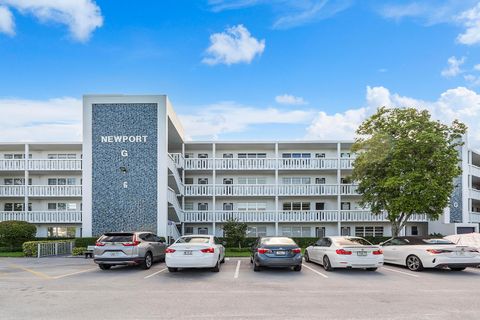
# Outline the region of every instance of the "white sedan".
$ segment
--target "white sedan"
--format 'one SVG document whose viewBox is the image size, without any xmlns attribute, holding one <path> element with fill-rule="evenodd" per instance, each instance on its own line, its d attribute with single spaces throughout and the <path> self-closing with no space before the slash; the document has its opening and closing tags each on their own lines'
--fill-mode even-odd
<svg viewBox="0 0 480 320">
<path fill-rule="evenodd" d="M 225 248 L 216 237 L 209 235 L 191 235 L 187 236 L 183 236 L 178 239 L 170 246 L 166 249 L 165 262 L 170 272 L 174 272 L 178 271 L 178 268 L 212 268 L 212 271 L 218 272 L 220 264 L 225 262 Z"/>
<path fill-rule="evenodd" d="M 381 244 L 384 254 L 385 263 L 402 265 L 413 271 L 420 271 L 426 268 L 440 268 L 447 267 L 454 271 L 461 271 L 468 267 L 474 267 L 480 265 L 480 255 L 477 249 L 466 246 L 456 245 L 452 242 L 448 240 L 414 236 L 407 236 L 405 237 L 395 237 Z"/>
<path fill-rule="evenodd" d="M 365 239 L 358 237 L 347 237 L 333 236 L 320 239 L 312 245 L 307 248 L 304 255 L 306 262 L 315 262 L 321 264 L 327 272 L 337 268 L 358 268 L 365 269 L 369 271 L 374 271 L 383 265 L 383 253 L 379 246 L 373 245 Z"/>
</svg>

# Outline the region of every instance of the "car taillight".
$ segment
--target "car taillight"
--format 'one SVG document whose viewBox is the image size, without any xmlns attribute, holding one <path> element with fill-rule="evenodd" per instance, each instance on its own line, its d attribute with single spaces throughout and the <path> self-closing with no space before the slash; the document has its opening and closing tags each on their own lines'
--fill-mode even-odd
<svg viewBox="0 0 480 320">
<path fill-rule="evenodd" d="M 208 248 L 206 248 L 201 250 L 202 253 L 214 253 L 215 251 L 216 250 L 212 247 Z"/>
<path fill-rule="evenodd" d="M 171 248 L 167 248 L 165 251 L 165 253 L 173 253 L 177 250 Z"/>
<path fill-rule="evenodd" d="M 339 255 L 351 255 L 352 253 L 353 252 L 342 249 L 337 249 L 336 252 Z"/>
<path fill-rule="evenodd" d="M 427 249 L 426 251 L 432 254 L 439 254 L 443 253 L 443 250 L 435 249 Z"/>
<path fill-rule="evenodd" d="M 383 251 L 379 249 L 380 250 L 376 250 L 372 252 L 374 256 L 375 255 L 379 255 L 383 254 Z"/>
<path fill-rule="evenodd" d="M 105 243 L 100 242 L 96 242 L 95 246 L 105 246 Z"/>
<path fill-rule="evenodd" d="M 293 250 L 292 248 L 292 253 L 299 254 L 297 253 L 301 253 L 301 249 L 299 248 L 294 248 Z"/>
<path fill-rule="evenodd" d="M 263 254 L 270 253 L 271 251 L 270 249 L 260 248 L 258 248 L 257 251 L 259 254 Z"/>
<path fill-rule="evenodd" d="M 133 236 L 133 238 L 132 242 L 122 243 L 123 246 L 138 246 L 141 242 L 135 237 L 137 236 Z"/>
</svg>

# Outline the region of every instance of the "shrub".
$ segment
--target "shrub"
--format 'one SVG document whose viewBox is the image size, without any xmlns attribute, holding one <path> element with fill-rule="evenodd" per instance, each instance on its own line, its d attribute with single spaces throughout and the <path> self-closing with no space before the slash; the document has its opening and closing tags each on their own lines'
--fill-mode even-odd
<svg viewBox="0 0 480 320">
<path fill-rule="evenodd" d="M 49 240 L 45 241 L 32 241 L 24 242 L 22 246 L 23 252 L 26 258 L 27 257 L 36 257 L 38 254 L 37 248 L 39 243 L 62 242 L 60 243 L 69 242 L 72 240 L 53 240 L 47 241 Z"/>
<path fill-rule="evenodd" d="M 85 248 L 92 245 L 95 245 L 96 241 L 97 241 L 98 237 L 88 237 L 84 238 L 75 238 L 75 247 L 85 247 Z"/>
<path fill-rule="evenodd" d="M 24 242 L 29 241 L 35 239 L 36 229 L 34 225 L 24 221 L 5 221 L 0 223 L 0 246 L 13 251 L 20 248 Z"/>
<path fill-rule="evenodd" d="M 74 249 L 73 247 L 72 254 L 74 256 L 79 256 L 84 254 L 84 252 L 88 249 L 85 247 L 75 247 Z"/>
</svg>

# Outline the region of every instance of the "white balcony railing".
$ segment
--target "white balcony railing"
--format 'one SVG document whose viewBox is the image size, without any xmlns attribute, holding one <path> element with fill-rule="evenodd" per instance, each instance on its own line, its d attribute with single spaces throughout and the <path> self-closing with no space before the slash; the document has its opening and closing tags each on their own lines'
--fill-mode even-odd
<svg viewBox="0 0 480 320">
<path fill-rule="evenodd" d="M 37 170 L 42 171 L 78 171 L 82 170 L 82 160 L 78 159 L 29 159 L 28 162 L 23 159 L 7 159 L 9 160 L 2 159 L 0 162 L 0 170 L 23 170 L 27 169 L 33 171 Z M 26 162 L 28 164 L 26 167 Z"/>
<path fill-rule="evenodd" d="M 337 195 L 338 191 L 338 185 L 316 184 L 279 184 L 278 187 L 278 196 L 305 196 L 326 195 Z"/>
<path fill-rule="evenodd" d="M 480 223 L 480 212 L 470 212 L 469 217 L 470 223 Z"/>
<path fill-rule="evenodd" d="M 0 171 L 3 170 L 10 171 L 21 170 L 25 170 L 25 160 L 15 159 L 9 160 L 11 159 L 6 160 L 2 159 L 0 161 Z"/>
<path fill-rule="evenodd" d="M 213 163 L 214 163 L 212 158 L 185 158 L 184 161 L 184 167 L 185 169 L 194 170 L 212 170 L 213 168 Z"/>
<path fill-rule="evenodd" d="M 27 212 L 21 211 L 0 211 L 0 222 L 3 221 L 15 220 L 18 221 L 26 221 L 32 223 L 82 223 L 82 211 L 31 211 Z"/>
<path fill-rule="evenodd" d="M 359 195 L 359 193 L 357 191 L 357 189 L 358 185 L 354 184 L 342 184 L 341 186 L 340 184 L 341 194 L 342 195 Z"/>
<path fill-rule="evenodd" d="M 9 196 L 13 197 L 24 196 L 25 194 L 25 186 L 23 185 L 0 185 L 0 197 L 9 197 Z"/>
<path fill-rule="evenodd" d="M 353 165 L 355 158 L 342 158 L 340 161 L 340 168 L 343 169 L 353 169 Z"/>
<path fill-rule="evenodd" d="M 183 168 L 184 166 L 184 159 L 181 153 L 170 153 L 169 155 L 173 160 L 176 166 L 180 168 Z"/>
<path fill-rule="evenodd" d="M 185 185 L 185 196 L 213 196 L 213 185 L 203 184 L 199 184 L 195 185 Z"/>
<path fill-rule="evenodd" d="M 477 177 L 480 177 L 480 167 L 473 165 L 468 166 L 470 167 L 470 174 Z"/>
<path fill-rule="evenodd" d="M 471 199 L 480 200 L 480 190 L 472 188 L 470 190 L 470 197 Z"/>
<path fill-rule="evenodd" d="M 34 197 L 57 197 L 55 196 L 64 197 L 82 197 L 82 185 L 33 185 L 28 187 L 28 195 Z"/>
<path fill-rule="evenodd" d="M 225 211 L 221 210 L 216 212 L 208 211 L 184 211 L 184 222 L 225 222 L 230 219 L 236 219 L 242 222 L 330 222 L 335 222 L 339 221 L 346 222 L 385 222 L 387 217 L 386 214 L 374 215 L 369 211 L 365 210 L 344 210 L 340 211 L 334 210 L 316 210 L 294 211 L 279 211 L 278 214 L 274 211 Z M 414 215 L 408 220 L 414 222 L 427 222 L 426 215 Z"/>
<path fill-rule="evenodd" d="M 167 200 L 170 204 L 170 205 L 175 211 L 177 215 L 178 219 L 178 221 L 181 221 L 183 218 L 183 212 L 182 210 L 176 194 L 174 190 L 170 188 L 168 188 Z"/>
<path fill-rule="evenodd" d="M 218 170 L 274 170 L 276 167 L 276 163 L 275 159 L 257 158 L 222 158 L 220 159 L 215 159 L 215 169 Z"/>
<path fill-rule="evenodd" d="M 170 155 L 169 155 L 167 159 L 167 164 L 169 171 L 170 169 L 171 174 L 174 178 L 177 188 L 182 195 L 184 192 L 184 186 L 179 173 L 177 164 L 176 163 L 174 158 Z"/>
<path fill-rule="evenodd" d="M 283 158 L 278 160 L 278 168 L 281 169 L 337 169 L 338 165 L 338 159 L 334 158 Z"/>
<path fill-rule="evenodd" d="M 218 196 L 275 196 L 275 185 L 265 184 L 224 184 L 222 185 L 215 185 L 215 195 Z"/>
</svg>

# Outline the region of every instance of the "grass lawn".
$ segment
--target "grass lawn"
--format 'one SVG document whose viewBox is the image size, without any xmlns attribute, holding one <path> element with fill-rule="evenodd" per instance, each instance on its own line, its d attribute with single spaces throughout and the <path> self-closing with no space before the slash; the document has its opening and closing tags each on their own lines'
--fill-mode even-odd
<svg viewBox="0 0 480 320">
<path fill-rule="evenodd" d="M 0 252 L 0 257 L 24 257 L 24 256 L 23 252 Z"/>
<path fill-rule="evenodd" d="M 250 257 L 250 251 L 232 251 L 227 248 L 226 251 L 225 256 L 228 257 Z"/>
</svg>

